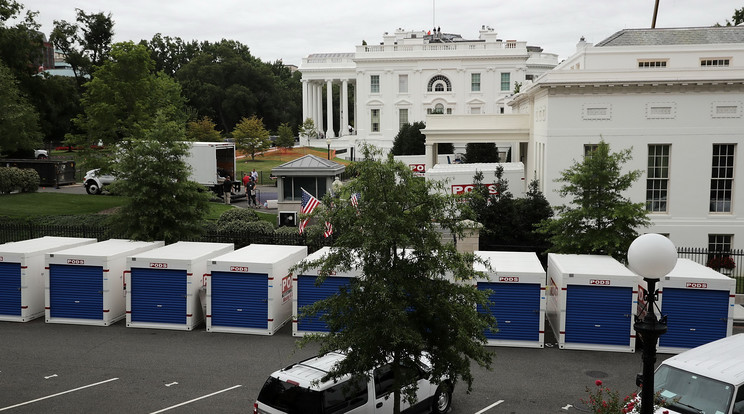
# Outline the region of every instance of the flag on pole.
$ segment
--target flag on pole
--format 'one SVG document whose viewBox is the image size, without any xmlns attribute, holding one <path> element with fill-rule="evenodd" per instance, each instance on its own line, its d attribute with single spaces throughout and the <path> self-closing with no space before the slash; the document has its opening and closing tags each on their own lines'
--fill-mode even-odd
<svg viewBox="0 0 744 414">
<path fill-rule="evenodd" d="M 301 214 L 311 214 L 320 203 L 320 201 L 316 198 L 310 194 L 303 188 L 301 188 L 302 192 L 301 200 Z M 299 233 L 302 234 L 310 218 L 306 218 L 300 223 L 299 228 Z"/>
<path fill-rule="evenodd" d="M 358 209 L 359 195 L 359 193 L 353 193 L 351 196 L 351 203 L 354 207 Z"/>
<path fill-rule="evenodd" d="M 330 237 L 333 233 L 333 229 L 331 223 L 326 221 L 325 223 L 325 227 L 324 236 L 326 238 Z"/>
</svg>

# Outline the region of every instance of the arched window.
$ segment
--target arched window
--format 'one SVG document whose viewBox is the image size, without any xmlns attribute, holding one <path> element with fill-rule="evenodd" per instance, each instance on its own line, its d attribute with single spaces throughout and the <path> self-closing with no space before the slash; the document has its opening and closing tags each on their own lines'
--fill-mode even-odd
<svg viewBox="0 0 744 414">
<path fill-rule="evenodd" d="M 451 83 L 449 79 L 445 76 L 441 75 L 436 75 L 430 79 L 427 89 L 428 92 L 436 91 L 437 92 L 444 92 L 445 90 L 448 92 L 452 91 Z"/>
</svg>

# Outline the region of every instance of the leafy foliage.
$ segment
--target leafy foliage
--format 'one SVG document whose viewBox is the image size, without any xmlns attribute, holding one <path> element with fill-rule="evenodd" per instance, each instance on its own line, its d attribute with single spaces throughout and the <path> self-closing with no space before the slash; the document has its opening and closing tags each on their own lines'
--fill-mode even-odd
<svg viewBox="0 0 744 414">
<path fill-rule="evenodd" d="M 431 374 L 434 382 L 456 381 L 461 378 L 472 387 L 471 361 L 484 366 L 490 366 L 492 354 L 484 348 L 484 331 L 494 324 L 493 317 L 477 312 L 476 304 L 487 304 L 487 295 L 470 284 L 452 282 L 466 280 L 476 276 L 473 269 L 474 255 L 458 253 L 453 242 L 443 243 L 440 232 L 443 227 L 461 238 L 463 227 L 458 220 L 460 205 L 453 197 L 437 191 L 441 185 L 416 178 L 407 166 L 393 160 L 392 154 L 384 161 L 376 161 L 382 153 L 370 147 L 364 147 L 364 160 L 351 165 L 353 179 L 339 191 L 343 196 L 335 199 L 328 193 L 323 200 L 324 208 L 316 209 L 319 224 L 329 220 L 334 226 L 335 245 L 330 253 L 316 261 L 302 263 L 298 269 L 319 268 L 320 280 L 332 272 L 357 268 L 363 273 L 345 289 L 302 310 L 304 315 L 322 314 L 330 330 L 327 335 L 309 336 L 304 341 L 319 340 L 321 352 L 339 349 L 348 350 L 346 359 L 327 374 L 328 378 L 337 378 L 347 373 L 362 374 L 374 367 L 391 362 L 395 380 L 394 393 L 395 409 L 398 413 L 401 391 L 409 398 L 413 396 L 409 374 L 422 353 L 429 353 L 433 366 Z M 351 193 L 361 194 L 357 210 L 348 200 Z"/>
<path fill-rule="evenodd" d="M 219 131 L 215 130 L 216 125 L 209 117 L 205 116 L 196 121 L 191 121 L 186 124 L 186 139 L 190 141 L 199 142 L 218 142 L 222 141 L 222 137 Z"/>
<path fill-rule="evenodd" d="M 554 181 L 565 183 L 558 191 L 561 196 L 569 199 L 571 205 L 563 205 L 556 208 L 559 218 L 543 221 L 539 226 L 539 231 L 549 236 L 552 246 L 549 251 L 561 253 L 588 254 L 603 254 L 610 255 L 621 261 L 625 258 L 629 245 L 638 236 L 638 230 L 650 225 L 644 203 L 634 203 L 622 194 L 642 175 L 640 169 L 622 173 L 622 165 L 631 159 L 631 149 L 627 149 L 611 154 L 609 145 L 602 140 L 594 151 L 581 162 L 575 162 Z"/>
<path fill-rule="evenodd" d="M 65 56 L 65 61 L 71 65 L 74 75 L 80 85 L 93 74 L 94 68 L 103 64 L 107 59 L 114 33 L 113 29 L 114 23 L 110 14 L 98 13 L 87 13 L 80 9 L 76 9 L 76 23 L 70 23 L 66 21 L 54 21 L 54 28 L 49 40 L 54 44 L 55 48 L 61 51 Z"/>
<path fill-rule="evenodd" d="M 243 150 L 251 155 L 251 159 L 254 160 L 256 153 L 266 150 L 270 147 L 269 133 L 265 128 L 262 119 L 253 116 L 249 118 L 243 117 L 234 129 L 232 134 L 236 144 L 237 149 Z"/>
<path fill-rule="evenodd" d="M 0 62 L 0 153 L 31 149 L 40 144 L 40 138 L 38 114 L 35 109 L 27 100 L 18 88 L 17 83 L 10 70 Z"/>
<path fill-rule="evenodd" d="M 468 143 L 466 146 L 465 160 L 463 161 L 466 163 L 491 163 L 499 161 L 498 149 L 495 143 Z"/>
<path fill-rule="evenodd" d="M 299 131 L 299 135 L 306 137 L 309 139 L 314 139 L 318 137 L 318 133 L 317 128 L 312 118 L 307 118 L 304 122 L 300 127 Z"/>
<path fill-rule="evenodd" d="M 240 222 L 251 222 L 258 221 L 259 218 L 256 212 L 249 209 L 236 208 L 225 211 L 221 214 L 217 222 L 218 228 L 225 226 L 231 223 Z"/>
<path fill-rule="evenodd" d="M 279 126 L 278 133 L 278 137 L 276 143 L 277 146 L 281 148 L 292 148 L 295 142 L 293 133 L 292 129 L 288 123 L 283 123 Z"/>
<path fill-rule="evenodd" d="M 425 153 L 425 137 L 420 130 L 425 128 L 425 123 L 420 121 L 412 124 L 408 123 L 402 125 L 398 133 L 394 139 L 392 150 L 391 150 L 394 155 L 421 155 Z"/>
</svg>

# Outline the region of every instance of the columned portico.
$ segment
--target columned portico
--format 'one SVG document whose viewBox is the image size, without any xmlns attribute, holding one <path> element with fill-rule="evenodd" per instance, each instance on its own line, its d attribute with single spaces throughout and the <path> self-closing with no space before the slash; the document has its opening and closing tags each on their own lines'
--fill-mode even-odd
<svg viewBox="0 0 744 414">
<path fill-rule="evenodd" d="M 332 80 L 326 80 L 326 111 L 327 121 L 326 130 L 325 134 L 326 138 L 331 138 L 335 137 L 333 126 L 333 98 Z"/>
</svg>

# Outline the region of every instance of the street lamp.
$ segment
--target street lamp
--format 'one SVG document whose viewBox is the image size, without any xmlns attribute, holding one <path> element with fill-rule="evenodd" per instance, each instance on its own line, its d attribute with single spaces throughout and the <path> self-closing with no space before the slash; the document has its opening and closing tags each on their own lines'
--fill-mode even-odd
<svg viewBox="0 0 744 414">
<path fill-rule="evenodd" d="M 662 316 L 658 321 L 655 311 L 655 302 L 658 297 L 656 285 L 660 278 L 668 274 L 675 267 L 677 259 L 677 252 L 675 246 L 668 238 L 654 233 L 640 236 L 631 243 L 628 250 L 628 265 L 630 270 L 643 277 L 647 284 L 647 289 L 645 293 L 643 309 L 636 317 L 634 328 L 642 343 L 643 351 L 642 355 L 643 369 L 642 376 L 637 383 L 642 386 L 641 395 L 641 414 L 652 414 L 654 409 L 654 370 L 656 359 L 656 347 L 659 337 L 667 332 L 666 316 Z"/>
<path fill-rule="evenodd" d="M 327 150 L 327 159 L 330 160 L 330 150 L 331 140 L 330 138 L 326 138 Z"/>
</svg>

